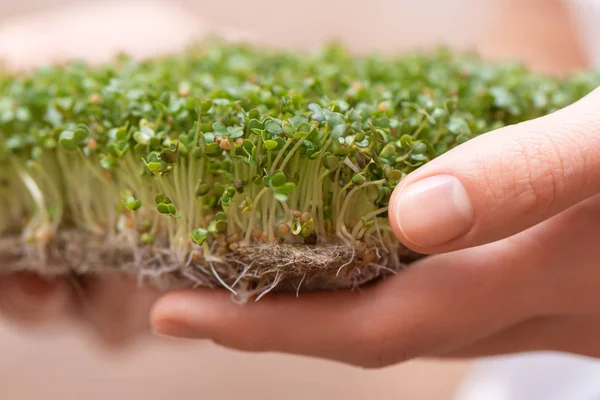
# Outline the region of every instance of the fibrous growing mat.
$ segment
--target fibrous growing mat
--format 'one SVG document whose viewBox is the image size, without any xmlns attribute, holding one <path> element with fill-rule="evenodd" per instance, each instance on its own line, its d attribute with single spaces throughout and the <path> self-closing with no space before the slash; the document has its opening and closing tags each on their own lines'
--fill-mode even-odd
<svg viewBox="0 0 600 400">
<path fill-rule="evenodd" d="M 356 57 L 333 45 L 311 54 L 268 50 L 256 47 L 215 42 L 200 45 L 180 55 L 138 62 L 122 57 L 107 65 L 94 67 L 79 63 L 43 68 L 24 75 L 0 73 L 0 270 L 30 270 L 45 274 L 98 274 L 121 270 L 169 289 L 190 286 L 224 287 L 244 298 L 259 296 L 277 287 L 286 289 L 354 287 L 397 271 L 421 256 L 404 248 L 392 234 L 386 213 L 391 191 L 405 175 L 437 156 L 481 133 L 550 113 L 581 98 L 600 83 L 600 75 L 588 72 L 561 79 L 537 75 L 518 65 L 485 63 L 474 57 L 444 51 L 388 57 L 380 56 Z"/>
</svg>

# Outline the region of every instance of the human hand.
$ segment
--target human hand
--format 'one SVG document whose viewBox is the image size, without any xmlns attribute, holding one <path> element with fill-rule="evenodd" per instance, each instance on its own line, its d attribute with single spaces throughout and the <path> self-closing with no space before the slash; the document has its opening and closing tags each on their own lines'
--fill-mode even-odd
<svg viewBox="0 0 600 400">
<path fill-rule="evenodd" d="M 1 22 L 0 31 L 0 65 L 15 70 L 28 70 L 47 63 L 60 63 L 76 58 L 95 65 L 108 61 L 118 53 L 123 52 L 136 60 L 180 52 L 192 42 L 213 31 L 230 41 L 251 39 L 253 35 L 221 24 L 213 30 L 206 21 L 171 2 L 148 1 L 144 2 L 98 2 L 74 4 Z M 82 280 L 44 278 L 31 274 L 18 273 L 0 277 L 0 315 L 15 323 L 45 327 L 67 321 L 85 325 L 100 342 L 112 346 L 124 344 L 149 331 L 147 315 L 159 292 L 150 287 L 141 287 L 131 278 L 117 275 L 86 278 Z"/>
<path fill-rule="evenodd" d="M 147 317 L 150 308 L 159 293 L 150 287 L 139 286 L 135 280 L 122 276 L 107 276 L 78 280 L 67 278 L 48 278 L 28 273 L 14 273 L 9 275 L 0 276 L 0 316 L 12 323 L 28 329 L 39 329 L 73 324 L 88 331 L 99 345 L 109 348 L 120 348 L 131 342 L 139 336 L 149 331 Z"/>
<path fill-rule="evenodd" d="M 167 3 L 139 2 L 104 3 L 73 5 L 2 22 L 0 29 L 0 61 L 10 69 L 27 70 L 45 63 L 58 63 L 74 58 L 81 58 L 94 64 L 106 61 L 122 50 L 135 58 L 144 58 L 163 53 L 179 51 L 197 36 L 203 34 L 206 26 L 192 16 Z M 17 273 L 0 277 L 0 315 L 11 322 L 31 328 L 43 328 L 64 323 L 73 323 L 84 326 L 102 344 L 111 346 L 122 345 L 149 331 L 148 312 L 158 293 L 150 287 L 141 287 L 132 279 L 119 276 L 104 276 L 80 280 L 43 278 L 32 274 Z"/>
<path fill-rule="evenodd" d="M 225 346 L 240 350 L 283 352 L 329 359 L 366 367 L 381 367 L 419 357 L 466 357 L 541 350 L 554 350 L 600 357 L 600 345 L 597 338 L 600 333 L 600 245 L 600 135 L 600 93 L 598 89 L 577 103 L 550 115 L 480 136 L 439 157 L 408 176 L 394 191 L 390 205 L 390 219 L 396 235 L 407 246 L 416 251 L 433 255 L 414 264 L 396 276 L 358 292 L 315 293 L 301 295 L 273 294 L 256 303 L 241 307 L 231 302 L 226 293 L 211 291 L 184 291 L 168 294 L 156 303 L 151 318 L 155 331 L 162 335 L 210 339 Z"/>
</svg>

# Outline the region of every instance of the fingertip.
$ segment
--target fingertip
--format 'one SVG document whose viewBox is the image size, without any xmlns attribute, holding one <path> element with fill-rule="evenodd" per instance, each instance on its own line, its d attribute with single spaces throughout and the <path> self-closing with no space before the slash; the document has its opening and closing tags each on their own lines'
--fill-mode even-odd
<svg viewBox="0 0 600 400">
<path fill-rule="evenodd" d="M 431 254 L 439 252 L 464 236 L 472 229 L 475 224 L 474 208 L 468 192 L 462 182 L 455 176 L 448 174 L 440 173 L 405 182 L 397 187 L 392 194 L 389 206 L 389 220 L 395 235 L 403 244 L 412 250 L 424 254 Z"/>
<path fill-rule="evenodd" d="M 149 315 L 149 319 L 153 332 L 158 335 L 168 335 L 167 333 L 163 333 L 162 327 L 171 324 L 171 320 L 179 315 L 179 312 L 181 301 L 178 299 L 182 296 L 176 292 L 169 293 L 159 298 L 152 306 Z"/>
<path fill-rule="evenodd" d="M 227 300 L 228 294 L 217 291 L 197 289 L 171 292 L 157 300 L 150 311 L 150 324 L 155 335 L 182 338 L 206 338 L 210 336 L 207 330 L 215 321 L 214 316 L 220 314 L 225 317 L 223 307 L 222 302 Z"/>
<path fill-rule="evenodd" d="M 41 322 L 50 319 L 64 316 L 67 312 L 71 297 L 71 291 L 66 281 L 60 278 L 56 279 L 47 278 L 29 273 L 17 273 L 0 279 L 0 309 L 2 313 L 14 320 L 25 323 Z"/>
<path fill-rule="evenodd" d="M 211 313 L 222 307 L 220 303 L 228 298 L 229 294 L 221 290 L 207 289 L 186 289 L 184 290 L 172 291 L 159 298 L 153 305 L 150 312 L 151 322 L 165 317 L 176 318 L 186 318 L 192 315 L 197 316 Z"/>
<path fill-rule="evenodd" d="M 405 245 L 413 250 L 414 244 L 408 241 L 398 223 L 400 217 L 398 212 L 399 210 L 398 201 L 402 191 L 406 185 L 405 182 L 401 182 L 395 188 L 392 193 L 390 198 L 388 212 L 388 217 L 390 225 L 395 236 Z"/>
</svg>

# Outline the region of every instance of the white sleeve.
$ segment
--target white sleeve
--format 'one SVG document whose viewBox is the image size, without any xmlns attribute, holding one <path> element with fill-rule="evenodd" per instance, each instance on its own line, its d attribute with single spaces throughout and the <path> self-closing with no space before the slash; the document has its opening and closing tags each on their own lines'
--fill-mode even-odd
<svg viewBox="0 0 600 400">
<path fill-rule="evenodd" d="M 600 399 L 600 382 L 597 377 L 600 373 L 600 364 L 598 360 L 565 353 L 547 352 L 535 352 L 479 359 L 475 362 L 470 374 L 466 380 L 462 382 L 452 399 L 457 400 L 523 400 L 542 399 L 546 400 L 583 399 Z"/>
<path fill-rule="evenodd" d="M 563 0 L 565 4 L 570 10 L 575 20 L 584 46 L 584 50 L 590 58 L 594 65 L 600 67 L 600 0 Z"/>
</svg>

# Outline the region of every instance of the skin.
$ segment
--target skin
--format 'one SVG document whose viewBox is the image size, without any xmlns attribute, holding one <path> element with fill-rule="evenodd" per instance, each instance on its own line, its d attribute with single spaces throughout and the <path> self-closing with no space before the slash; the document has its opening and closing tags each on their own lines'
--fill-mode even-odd
<svg viewBox="0 0 600 400">
<path fill-rule="evenodd" d="M 256 352 L 279 352 L 327 359 L 368 368 L 378 368 L 421 357 L 469 357 L 544 350 L 564 351 L 595 357 L 600 356 L 600 303 L 596 299 L 600 287 L 599 250 L 597 245 L 600 235 L 596 222 L 600 216 L 600 143 L 598 139 L 600 95 L 600 88 L 581 101 L 551 115 L 484 135 L 438 158 L 409 176 L 395 190 L 390 206 L 390 221 L 399 240 L 413 250 L 432 255 L 397 276 L 362 291 L 306 294 L 297 299 L 294 295 L 278 294 L 244 307 L 233 304 L 226 293 L 211 291 L 184 291 L 167 294 L 156 303 L 151 318 L 154 329 L 159 334 L 186 338 L 209 339 L 228 348 Z M 434 196 L 435 190 L 425 202 L 407 199 L 406 195 L 433 176 L 462 189 L 446 191 L 450 196 Z M 451 198 L 462 200 L 461 215 L 447 216 Z M 435 211 L 443 217 L 434 224 L 420 218 Z"/>
<path fill-rule="evenodd" d="M 595 339 L 600 328 L 600 306 L 595 300 L 600 283 L 596 263 L 598 234 L 593 222 L 600 212 L 598 142 L 593 133 L 600 127 L 597 111 L 600 96 L 597 92 L 582 102 L 550 116 L 496 132 L 469 142 L 410 175 L 395 191 L 390 213 L 396 234 L 406 246 L 433 255 L 398 276 L 359 292 L 315 293 L 301 296 L 271 295 L 243 308 L 231 302 L 228 293 L 217 291 L 185 291 L 169 293 L 158 300 L 152 309 L 150 322 L 156 334 L 209 340 L 239 350 L 281 352 L 324 358 L 365 367 L 381 367 L 417 357 L 465 357 L 521 351 L 553 349 L 598 356 L 600 348 Z M 92 280 L 81 286 L 67 280 L 47 280 L 30 275 L 16 274 L 0 278 L 0 313 L 7 319 L 22 326 L 43 328 L 64 320 L 82 325 L 105 345 L 122 345 L 148 331 L 147 314 L 159 294 L 118 276 Z M 435 230 L 401 229 L 395 222 L 399 213 L 394 211 L 402 190 L 426 178 L 440 175 L 453 177 L 462 183 L 471 202 L 469 228 L 462 236 L 438 245 L 422 245 L 445 230 L 452 231 L 454 223 L 440 224 Z M 99 62 L 97 52 L 83 48 L 81 36 L 71 47 L 63 42 L 76 35 L 56 30 L 69 24 L 56 24 L 41 31 L 54 32 L 62 46 L 39 42 L 39 38 L 27 36 L 28 26 L 40 28 L 43 18 L 21 21 L 17 29 L 0 31 L 0 57 L 16 68 L 28 68 L 46 61 L 60 61 L 60 54 L 41 54 L 35 49 L 65 48 Z M 537 69 L 551 71 L 560 59 L 560 73 L 580 66 L 584 63 L 564 11 L 553 2 L 554 12 L 545 13 L 560 41 L 554 41 L 555 57 L 530 55 L 541 45 L 550 46 L 553 36 L 539 34 L 514 38 L 516 53 Z M 112 17 L 113 35 L 90 36 L 88 43 L 103 42 L 104 49 L 136 51 L 136 44 L 125 50 L 117 28 L 119 17 Z M 485 48 L 509 49 L 494 42 L 505 29 L 505 18 L 489 25 L 490 33 L 481 44 Z M 135 32 L 147 37 L 153 33 L 148 18 L 164 22 L 166 13 L 153 10 Z M 167 50 L 170 37 L 159 36 L 147 41 Z M 76 10 L 76 19 L 89 21 L 94 10 Z M 513 17 L 510 30 L 524 29 L 528 22 Z M 167 18 L 174 31 L 185 25 L 173 15 Z M 522 16 L 524 10 L 514 9 L 514 15 Z M 487 52 L 490 57 L 504 54 Z"/>
<path fill-rule="evenodd" d="M 245 307 L 234 305 L 226 294 L 212 291 L 184 291 L 167 295 L 156 303 L 152 316 L 153 325 L 159 333 L 188 338 L 206 338 L 231 348 L 252 351 L 276 351 L 330 359 L 364 367 L 382 367 L 418 357 L 467 357 L 537 350 L 558 350 L 600 357 L 597 336 L 600 332 L 600 304 L 597 299 L 600 282 L 597 220 L 600 216 L 600 143 L 595 134 L 600 127 L 600 119 L 594 111 L 600 104 L 600 89 L 580 102 L 552 115 L 482 136 L 435 160 L 406 179 L 394 193 L 390 208 L 394 210 L 401 200 L 402 190 L 428 177 L 443 174 L 455 177 L 463 183 L 473 204 L 472 227 L 456 239 L 433 246 L 417 245 L 431 238 L 425 230 L 401 231 L 395 217 L 419 211 L 406 208 L 390 217 L 398 239 L 414 250 L 433 255 L 394 277 L 360 292 L 306 294 L 297 299 L 294 295 L 274 295 Z M 435 231 L 454 232 L 454 225 L 439 223 Z"/>
<path fill-rule="evenodd" d="M 82 2 L 0 22 L 0 67 L 16 71 L 26 71 L 48 63 L 60 63 L 73 58 L 81 58 L 92 64 L 107 62 L 117 53 L 124 52 L 134 58 L 141 59 L 182 51 L 193 39 L 207 34 L 209 26 L 204 20 L 169 2 L 95 2 Z M 129 345 L 142 336 L 152 334 L 148 317 L 152 305 L 159 295 L 158 291 L 150 287 L 141 286 L 135 281 L 120 275 L 114 275 L 77 280 L 64 278 L 52 279 L 23 273 L 0 275 L 0 316 L 11 324 L 24 329 L 45 329 L 65 325 L 74 325 L 90 336 L 98 344 L 110 350 L 120 349 Z M 250 34 L 220 25 L 226 40 L 248 39 Z"/>
<path fill-rule="evenodd" d="M 22 17 L 0 24 L 0 59 L 9 69 L 26 71 L 48 62 L 58 63 L 74 57 L 83 58 L 92 63 L 106 62 L 117 52 L 124 51 L 137 58 L 144 58 L 182 49 L 191 37 L 204 34 L 204 25 L 194 17 L 184 15 L 177 7 L 148 2 L 143 5 L 128 3 L 112 3 L 108 5 L 81 4 Z M 0 277 L 0 314 L 5 320 L 18 327 L 28 329 L 45 329 L 66 324 L 75 325 L 92 338 L 94 342 L 109 349 L 123 348 L 141 336 L 150 334 L 149 311 L 159 293 L 152 288 L 139 286 L 136 282 L 119 275 L 88 278 L 84 281 L 76 281 L 72 279 L 50 279 L 28 274 L 19 273 Z M 36 32 L 47 32 L 42 37 Z M 108 33 L 105 26 L 111 26 Z"/>
</svg>

